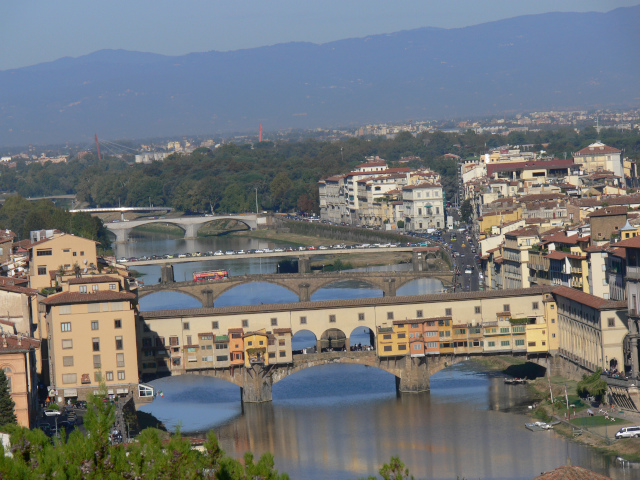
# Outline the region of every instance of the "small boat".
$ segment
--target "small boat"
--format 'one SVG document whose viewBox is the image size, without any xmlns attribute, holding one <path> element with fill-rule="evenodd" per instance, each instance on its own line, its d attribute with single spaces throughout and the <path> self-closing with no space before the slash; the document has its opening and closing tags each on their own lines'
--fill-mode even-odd
<svg viewBox="0 0 640 480">
<path fill-rule="evenodd" d="M 522 384 L 526 383 L 526 379 L 518 378 L 504 378 L 504 383 L 506 384 L 513 385 Z"/>
<path fill-rule="evenodd" d="M 530 423 L 525 423 L 525 427 L 530 430 L 533 431 L 540 431 L 549 430 L 553 428 L 554 427 L 550 424 L 543 422 L 538 422 L 540 421 L 536 422 Z"/>
</svg>

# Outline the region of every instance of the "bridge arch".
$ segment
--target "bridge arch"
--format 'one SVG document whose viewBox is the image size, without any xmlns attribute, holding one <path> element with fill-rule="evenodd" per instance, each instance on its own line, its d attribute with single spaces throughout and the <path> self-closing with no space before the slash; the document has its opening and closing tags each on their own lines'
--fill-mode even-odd
<svg viewBox="0 0 640 480">
<path fill-rule="evenodd" d="M 318 339 L 315 333 L 311 330 L 306 329 L 297 330 L 292 337 L 292 349 L 294 355 L 298 354 L 315 353 L 317 348 L 318 343 Z"/>
<path fill-rule="evenodd" d="M 382 284 L 375 279 L 368 278 L 362 279 L 345 278 L 344 280 L 335 278 L 329 279 L 314 278 L 314 283 L 309 288 L 309 296 L 311 301 L 333 300 L 340 299 L 329 295 L 323 295 L 321 291 L 327 288 L 341 288 L 347 282 L 353 282 L 355 281 L 366 285 L 372 288 L 372 290 L 379 290 L 381 291 L 379 295 L 369 294 L 365 295 L 366 298 L 372 298 L 377 296 L 381 296 L 385 293 Z M 354 288 L 352 284 L 345 288 Z"/>
<path fill-rule="evenodd" d="M 349 340 L 344 331 L 338 328 L 329 328 L 322 333 L 319 340 L 319 348 L 320 352 L 328 352 L 349 350 Z"/>
<path fill-rule="evenodd" d="M 196 300 L 204 307 L 206 303 L 205 295 L 198 295 L 188 290 L 181 289 L 177 288 L 171 288 L 169 287 L 162 290 L 139 290 L 138 299 L 147 298 L 154 294 L 161 294 L 167 292 L 169 292 L 177 294 L 181 294 Z M 189 308 L 195 308 L 193 307 L 186 307 Z"/>
<path fill-rule="evenodd" d="M 249 281 L 240 283 L 228 284 L 223 283 L 217 284 L 212 284 L 202 283 L 204 289 L 207 286 L 216 286 L 220 285 L 220 287 L 214 289 L 214 296 L 213 301 L 215 302 L 219 301 L 224 294 L 230 292 L 234 289 L 240 287 L 245 287 L 251 285 L 257 286 L 261 284 L 273 285 L 281 288 L 293 294 L 296 298 L 289 301 L 294 302 L 298 301 L 300 292 L 285 283 L 281 283 L 270 279 L 262 281 L 255 279 Z M 246 304 L 247 300 L 246 297 L 242 302 Z M 271 302 L 263 302 L 266 303 L 273 303 Z"/>
<path fill-rule="evenodd" d="M 375 335 L 374 330 L 366 326 L 357 326 L 350 332 L 349 339 L 350 349 L 353 351 L 364 349 L 364 350 L 368 351 L 370 346 L 374 351 L 376 346 Z"/>
<path fill-rule="evenodd" d="M 131 228 L 130 232 L 135 232 L 139 227 L 143 227 L 148 225 L 157 224 L 165 224 L 174 226 L 179 228 L 185 234 L 187 231 L 185 227 L 179 223 L 173 222 L 169 220 L 160 220 L 162 221 L 155 220 L 151 220 L 147 222 L 141 222 L 137 224 Z M 131 233 L 128 234 L 131 235 Z"/>
<path fill-rule="evenodd" d="M 233 220 L 245 226 L 247 230 L 251 230 L 252 226 L 248 223 L 240 218 L 230 217 L 223 218 L 213 218 L 200 224 L 196 225 L 195 230 L 196 234 L 204 227 L 215 222 L 219 222 L 225 220 Z"/>
</svg>

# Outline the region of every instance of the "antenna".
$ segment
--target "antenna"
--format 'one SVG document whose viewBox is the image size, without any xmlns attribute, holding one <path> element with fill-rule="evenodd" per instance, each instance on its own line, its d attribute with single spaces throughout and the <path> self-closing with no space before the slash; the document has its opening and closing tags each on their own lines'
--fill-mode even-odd
<svg viewBox="0 0 640 480">
<path fill-rule="evenodd" d="M 259 131 L 259 142 L 262 142 L 262 138 L 263 128 L 261 123 L 260 122 Z"/>
<path fill-rule="evenodd" d="M 100 148 L 98 140 L 97 133 L 93 136 L 95 137 L 95 141 L 97 149 L 98 157 L 101 162 L 101 155 Z"/>
</svg>

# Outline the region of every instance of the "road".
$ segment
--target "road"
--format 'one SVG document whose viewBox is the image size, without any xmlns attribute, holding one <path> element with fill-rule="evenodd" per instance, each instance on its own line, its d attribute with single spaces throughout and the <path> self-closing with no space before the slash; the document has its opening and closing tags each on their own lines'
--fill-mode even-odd
<svg viewBox="0 0 640 480">
<path fill-rule="evenodd" d="M 443 239 L 444 243 L 450 246 L 452 252 L 456 251 L 459 254 L 454 257 L 455 266 L 455 270 L 459 272 L 458 279 L 459 287 L 454 291 L 479 291 L 481 283 L 479 276 L 480 274 L 479 266 L 474 255 L 479 255 L 479 246 L 476 241 L 471 235 L 467 236 L 456 229 L 451 232 L 447 232 L 443 234 Z M 448 214 L 452 215 L 455 220 L 459 220 L 459 214 L 452 209 L 448 209 Z M 471 273 L 464 273 L 468 265 L 471 269 Z M 459 228 L 463 228 L 464 224 L 461 223 Z M 475 249 L 475 254 L 472 249 Z"/>
</svg>

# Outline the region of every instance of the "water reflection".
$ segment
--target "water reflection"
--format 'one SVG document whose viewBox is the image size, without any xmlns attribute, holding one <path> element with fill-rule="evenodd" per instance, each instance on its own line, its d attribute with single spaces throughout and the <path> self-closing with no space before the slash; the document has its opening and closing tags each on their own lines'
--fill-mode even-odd
<svg viewBox="0 0 640 480">
<path fill-rule="evenodd" d="M 165 421 L 169 426 L 181 421 L 186 432 L 195 424 L 201 432 L 213 426 L 224 449 L 233 456 L 240 457 L 249 449 L 256 454 L 273 452 L 278 470 L 288 472 L 292 478 L 317 479 L 339 479 L 356 478 L 375 473 L 381 464 L 398 454 L 417 478 L 440 478 L 527 479 L 561 465 L 570 457 L 572 462 L 617 478 L 632 478 L 622 471 L 613 469 L 608 458 L 566 440 L 553 432 L 530 432 L 524 428 L 526 405 L 530 400 L 525 386 L 506 386 L 499 377 L 493 378 L 477 372 L 469 365 L 457 365 L 432 376 L 432 393 L 395 395 L 395 377 L 379 369 L 337 364 L 317 367 L 299 372 L 274 385 L 272 404 L 244 404 L 244 411 L 240 410 L 238 387 L 208 379 L 186 380 L 182 377 L 158 381 L 164 387 L 165 397 L 144 408 Z"/>
</svg>

